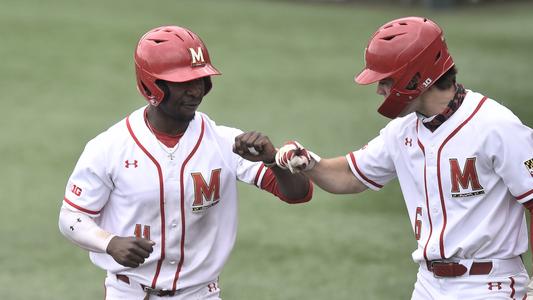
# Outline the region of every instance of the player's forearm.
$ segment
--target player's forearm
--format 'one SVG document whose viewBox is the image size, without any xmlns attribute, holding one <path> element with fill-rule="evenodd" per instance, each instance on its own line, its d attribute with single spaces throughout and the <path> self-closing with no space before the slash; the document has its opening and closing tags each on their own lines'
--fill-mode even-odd
<svg viewBox="0 0 533 300">
<path fill-rule="evenodd" d="M 308 195 L 311 185 L 309 179 L 306 175 L 302 174 L 291 174 L 288 170 L 284 170 L 275 166 L 272 170 L 276 178 L 279 190 L 287 199 L 294 200 L 289 203 L 294 203 L 307 202 L 306 196 Z"/>
<path fill-rule="evenodd" d="M 311 170 L 304 172 L 310 177 L 313 182 L 325 191 L 336 194 L 343 194 L 358 193 L 367 189 L 352 173 L 344 157 L 336 157 L 338 158 L 322 159 Z"/>
<path fill-rule="evenodd" d="M 59 229 L 63 235 L 75 244 L 84 249 L 95 252 L 105 253 L 108 245 L 114 235 L 110 234 L 99 227 L 92 218 L 82 213 L 70 210 L 62 206 L 59 217 Z"/>
</svg>

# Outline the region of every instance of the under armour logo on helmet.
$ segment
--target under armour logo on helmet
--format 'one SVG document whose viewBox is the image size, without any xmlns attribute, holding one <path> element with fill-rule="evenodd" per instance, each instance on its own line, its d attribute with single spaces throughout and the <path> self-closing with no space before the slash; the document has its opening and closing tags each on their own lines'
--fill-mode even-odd
<svg viewBox="0 0 533 300">
<path fill-rule="evenodd" d="M 192 67 L 202 66 L 205 65 L 205 62 L 202 49 L 201 47 L 198 47 L 196 51 L 192 48 L 189 48 L 189 49 L 191 56 L 192 63 L 191 64 Z"/>
</svg>

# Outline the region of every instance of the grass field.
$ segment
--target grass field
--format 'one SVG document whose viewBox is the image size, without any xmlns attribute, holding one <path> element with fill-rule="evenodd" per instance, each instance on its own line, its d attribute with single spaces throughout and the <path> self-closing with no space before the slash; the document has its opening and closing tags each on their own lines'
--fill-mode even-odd
<svg viewBox="0 0 533 300">
<path fill-rule="evenodd" d="M 0 249 L 0 298 L 20 300 L 103 299 L 103 271 L 90 264 L 86 253 L 67 242 L 57 231 L 57 216 L 67 178 L 87 141 L 144 103 L 135 88 L 132 54 L 138 37 L 150 28 L 164 24 L 177 24 L 188 27 L 199 34 L 208 46 L 213 62 L 224 74 L 214 79 L 214 88 L 200 108 L 218 122 L 246 130 L 259 130 L 267 133 L 277 145 L 293 137 L 325 157 L 342 155 L 365 144 L 387 121 L 375 112 L 379 99 L 374 93 L 374 87 L 360 87 L 352 83 L 353 75 L 363 67 L 363 50 L 368 38 L 377 26 L 393 18 L 408 15 L 427 15 L 445 28 L 449 47 L 459 69 L 459 82 L 506 104 L 529 126 L 533 126 L 533 106 L 531 102 L 531 51 L 533 44 L 533 4 L 481 7 L 440 13 L 394 7 L 307 4 L 293 2 L 257 0 L 104 1 L 30 0 L 0 0 L 0 38 L 2 103 L 0 164 L 2 213 L 0 235 L 4 241 Z M 415 244 L 397 181 L 378 193 L 368 192 L 358 196 L 333 196 L 317 190 L 312 203 L 291 207 L 251 187 L 241 185 L 239 235 L 235 249 L 221 277 L 222 297 L 227 300 L 372 299 L 409 299 L 417 267 L 409 258 Z"/>
</svg>

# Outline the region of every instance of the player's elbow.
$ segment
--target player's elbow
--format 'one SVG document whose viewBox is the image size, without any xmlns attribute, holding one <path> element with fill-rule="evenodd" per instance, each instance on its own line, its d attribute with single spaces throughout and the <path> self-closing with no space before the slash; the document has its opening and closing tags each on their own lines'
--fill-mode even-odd
<svg viewBox="0 0 533 300">
<path fill-rule="evenodd" d="M 286 199 L 281 199 L 285 202 L 289 204 L 300 204 L 308 202 L 311 200 L 311 197 L 307 198 L 291 199 L 284 198 Z"/>
<path fill-rule="evenodd" d="M 58 228 L 62 235 L 69 239 L 70 239 L 69 235 L 69 231 L 67 230 L 68 226 L 68 222 L 67 220 L 68 218 L 67 213 L 65 208 L 61 208 L 60 211 L 58 221 Z"/>
<path fill-rule="evenodd" d="M 280 197 L 283 201 L 289 204 L 299 204 L 308 202 L 312 199 L 314 186 L 313 185 L 309 180 L 309 184 L 306 192 L 299 195 L 296 195 L 292 197 Z"/>
</svg>

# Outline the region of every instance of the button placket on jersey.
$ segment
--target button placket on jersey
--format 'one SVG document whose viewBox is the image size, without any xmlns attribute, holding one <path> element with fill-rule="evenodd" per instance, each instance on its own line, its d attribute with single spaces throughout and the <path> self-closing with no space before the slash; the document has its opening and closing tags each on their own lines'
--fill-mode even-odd
<svg viewBox="0 0 533 300">
<path fill-rule="evenodd" d="M 431 256 L 437 259 L 439 250 L 439 231 L 442 226 L 443 219 L 438 188 L 437 165 L 437 147 L 433 142 L 427 145 L 425 156 L 426 170 L 426 178 L 428 202 L 428 211 L 431 217 L 432 223 L 432 234 L 426 248 Z"/>
<path fill-rule="evenodd" d="M 170 171 L 166 174 L 167 176 L 165 182 L 165 196 L 164 200 L 165 212 L 166 242 L 166 256 L 165 260 L 168 265 L 175 267 L 179 259 L 179 253 L 174 245 L 179 244 L 181 236 L 179 220 L 180 216 L 179 214 L 180 210 L 180 186 L 179 175 L 180 165 L 178 164 L 176 159 L 172 160 L 168 160 L 165 167 Z"/>
</svg>

